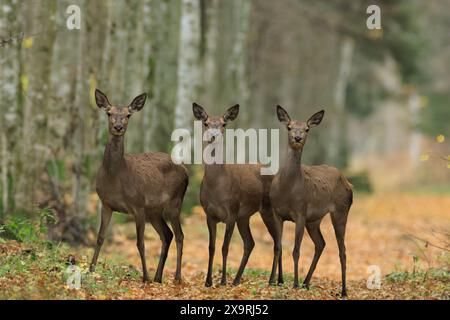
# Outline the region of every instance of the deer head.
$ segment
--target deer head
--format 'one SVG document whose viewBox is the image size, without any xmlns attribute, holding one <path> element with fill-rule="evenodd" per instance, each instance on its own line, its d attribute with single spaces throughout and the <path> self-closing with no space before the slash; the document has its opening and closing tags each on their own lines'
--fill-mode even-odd
<svg viewBox="0 0 450 320">
<path fill-rule="evenodd" d="M 146 99 L 146 93 L 141 94 L 134 98 L 130 105 L 123 107 L 116 106 L 112 106 L 108 100 L 107 96 L 99 90 L 97 88 L 95 91 L 95 97 L 97 106 L 105 111 L 108 116 L 109 132 L 113 135 L 117 136 L 121 136 L 125 134 L 127 127 L 129 119 L 134 112 L 140 111 L 143 107 L 145 103 Z"/>
<path fill-rule="evenodd" d="M 309 129 L 316 126 L 321 123 L 324 115 L 324 109 L 312 115 L 306 122 L 304 121 L 291 120 L 290 116 L 285 109 L 278 105 L 277 108 L 277 115 L 280 122 L 287 126 L 288 132 L 288 140 L 290 148 L 297 150 L 301 150 L 305 143 L 308 135 Z"/>
<path fill-rule="evenodd" d="M 202 121 L 204 130 L 207 130 L 207 135 L 208 143 L 211 143 L 215 141 L 216 137 L 223 135 L 223 133 L 228 122 L 235 120 L 237 118 L 239 111 L 239 104 L 234 105 L 225 112 L 223 116 L 219 117 L 213 117 L 209 116 L 203 107 L 194 102 L 193 105 L 193 111 L 194 117 L 198 120 Z"/>
</svg>

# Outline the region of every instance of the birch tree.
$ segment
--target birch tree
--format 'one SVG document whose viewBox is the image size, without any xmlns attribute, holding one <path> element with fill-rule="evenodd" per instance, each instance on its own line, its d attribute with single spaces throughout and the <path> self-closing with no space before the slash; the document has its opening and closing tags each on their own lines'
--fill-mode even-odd
<svg viewBox="0 0 450 320">
<path fill-rule="evenodd" d="M 174 124 L 175 128 L 191 128 L 191 107 L 192 102 L 195 98 L 199 83 L 199 57 L 200 35 L 200 4 L 198 0 L 181 0 L 181 13 L 180 34 L 178 58 L 178 74 L 177 99 L 175 110 L 175 115 Z"/>
</svg>

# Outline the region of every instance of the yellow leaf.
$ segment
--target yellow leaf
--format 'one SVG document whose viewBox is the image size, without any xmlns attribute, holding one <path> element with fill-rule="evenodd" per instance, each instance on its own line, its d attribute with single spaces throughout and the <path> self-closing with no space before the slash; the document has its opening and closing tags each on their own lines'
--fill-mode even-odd
<svg viewBox="0 0 450 320">
<path fill-rule="evenodd" d="M 447 166 L 448 169 L 450 169 L 450 163 L 448 163 Z"/>
<path fill-rule="evenodd" d="M 429 160 L 429 155 L 427 154 L 423 154 L 421 155 L 420 156 L 420 161 L 425 161 Z"/>
<path fill-rule="evenodd" d="M 448 159 L 450 162 L 450 155 L 448 155 L 447 157 L 447 161 Z"/>
<path fill-rule="evenodd" d="M 25 37 L 22 41 L 22 46 L 27 49 L 31 48 L 33 45 L 33 38 L 31 37 Z"/>
<path fill-rule="evenodd" d="M 445 137 L 441 134 L 441 135 L 436 136 L 436 141 L 439 143 L 441 143 L 445 141 Z"/>
<path fill-rule="evenodd" d="M 29 80 L 27 76 L 27 75 L 24 74 L 20 76 L 20 80 L 21 84 L 22 87 L 25 92 L 28 90 Z"/>
</svg>

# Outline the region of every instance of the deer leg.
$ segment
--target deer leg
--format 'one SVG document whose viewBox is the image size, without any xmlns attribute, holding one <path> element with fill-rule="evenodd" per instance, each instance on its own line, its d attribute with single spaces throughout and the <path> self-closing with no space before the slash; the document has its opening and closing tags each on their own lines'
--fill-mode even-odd
<svg viewBox="0 0 450 320">
<path fill-rule="evenodd" d="M 269 285 L 275 285 L 275 280 L 277 265 L 277 260 L 278 262 L 279 271 L 278 278 L 278 284 L 282 284 L 283 280 L 281 260 L 282 240 L 282 231 L 283 225 L 281 220 L 279 219 L 270 211 L 269 212 L 263 211 L 261 214 L 262 219 L 274 241 L 274 256 L 271 273 L 269 281 Z"/>
<path fill-rule="evenodd" d="M 145 215 L 143 211 L 137 211 L 135 214 L 136 229 L 137 235 L 137 246 L 140 256 L 142 265 L 143 273 L 143 279 L 144 283 L 149 281 L 148 271 L 147 271 L 145 255 L 145 245 L 144 241 L 145 225 Z"/>
<path fill-rule="evenodd" d="M 300 249 L 303 236 L 305 223 L 305 219 L 304 217 L 300 217 L 296 222 L 295 235 L 295 243 L 293 251 L 294 269 L 294 288 L 298 288 L 299 287 L 298 274 L 298 269 L 299 265 L 298 265 L 300 254 Z"/>
<path fill-rule="evenodd" d="M 278 285 L 282 285 L 284 283 L 282 267 L 282 240 L 283 226 L 283 222 L 281 221 L 279 225 L 280 225 L 279 229 L 279 233 L 277 241 L 277 247 L 278 245 L 279 246 L 278 263 L 278 279 L 277 283 Z M 277 248 L 275 249 L 276 251 L 278 247 Z"/>
<path fill-rule="evenodd" d="M 306 223 L 306 228 L 315 246 L 315 251 L 313 259 L 306 277 L 303 283 L 304 288 L 309 288 L 309 284 L 320 257 L 325 247 L 325 242 L 320 230 L 320 226 L 321 220 L 320 220 L 309 223 Z"/>
<path fill-rule="evenodd" d="M 207 222 L 209 233 L 209 256 L 208 267 L 207 276 L 205 284 L 206 288 L 212 286 L 212 277 L 213 263 L 215 251 L 216 234 L 216 230 L 217 224 L 215 220 L 209 216 L 207 216 Z"/>
<path fill-rule="evenodd" d="M 339 250 L 339 254 L 341 266 L 342 282 L 342 286 L 341 297 L 347 297 L 346 286 L 346 249 L 344 241 L 347 219 L 348 211 L 349 209 L 344 210 L 346 211 L 334 212 L 331 214 L 332 222 L 334 228 Z"/>
<path fill-rule="evenodd" d="M 222 272 L 221 285 L 226 285 L 226 269 L 227 259 L 229 248 L 230 243 L 234 229 L 235 225 L 235 221 L 231 221 L 226 224 L 226 228 L 225 233 L 222 249 L 222 260 L 223 258 Z"/>
<path fill-rule="evenodd" d="M 101 223 L 100 228 L 98 233 L 96 246 L 94 254 L 89 270 L 89 271 L 94 273 L 97 262 L 100 251 L 105 239 L 106 231 L 110 222 L 112 214 L 112 209 L 106 205 L 102 204 L 101 215 Z"/>
<path fill-rule="evenodd" d="M 248 261 L 250 255 L 255 245 L 254 239 L 253 239 L 249 225 L 249 218 L 245 218 L 237 221 L 238 229 L 242 238 L 244 245 L 244 250 L 242 259 L 238 271 L 232 285 L 237 285 L 239 284 L 246 265 Z"/>
<path fill-rule="evenodd" d="M 177 250 L 177 264 L 175 276 L 175 279 L 177 282 L 181 282 L 181 266 L 182 262 L 183 246 L 184 235 L 182 230 L 181 225 L 179 218 L 179 214 L 178 216 L 171 219 L 171 223 L 173 231 L 175 235 L 176 244 Z"/>
<path fill-rule="evenodd" d="M 162 244 L 159 261 L 156 273 L 153 281 L 161 283 L 162 279 L 164 266 L 167 258 L 168 252 L 173 236 L 173 234 L 161 215 L 158 215 L 151 218 L 151 222 L 153 226 L 159 235 Z"/>
</svg>

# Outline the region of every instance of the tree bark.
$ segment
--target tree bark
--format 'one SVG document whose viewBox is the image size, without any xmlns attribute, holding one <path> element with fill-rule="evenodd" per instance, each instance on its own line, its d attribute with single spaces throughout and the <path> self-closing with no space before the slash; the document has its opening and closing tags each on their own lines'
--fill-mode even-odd
<svg viewBox="0 0 450 320">
<path fill-rule="evenodd" d="M 175 110 L 175 117 L 174 124 L 175 128 L 191 128 L 191 110 L 190 105 L 195 99 L 199 83 L 199 59 L 200 37 L 200 4 L 198 0 L 182 0 L 181 9 L 180 37 L 178 59 L 178 76 L 177 99 Z"/>
</svg>

